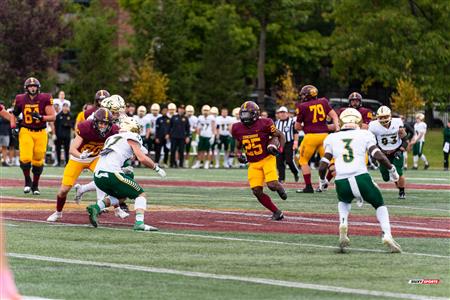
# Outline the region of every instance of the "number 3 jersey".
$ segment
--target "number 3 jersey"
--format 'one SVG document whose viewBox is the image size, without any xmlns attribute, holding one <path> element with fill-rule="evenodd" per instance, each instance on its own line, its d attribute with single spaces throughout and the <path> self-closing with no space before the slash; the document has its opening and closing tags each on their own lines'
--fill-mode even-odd
<svg viewBox="0 0 450 300">
<path fill-rule="evenodd" d="M 129 139 L 136 142 L 140 145 L 140 149 L 146 154 L 148 153 L 147 149 L 143 146 L 143 142 L 141 137 L 139 134 L 130 132 L 121 132 L 108 138 L 105 143 L 104 147 L 100 154 L 100 158 L 96 166 L 95 171 L 120 172 L 126 161 L 133 157 L 134 153 L 131 147 L 128 142 Z"/>
<path fill-rule="evenodd" d="M 390 151 L 395 150 L 401 146 L 402 142 L 400 137 L 398 133 L 400 128 L 404 127 L 402 120 L 399 118 L 392 118 L 390 124 L 389 129 L 381 125 L 378 120 L 373 121 L 369 123 L 369 127 L 368 130 L 374 134 L 376 138 L 378 146 L 384 151 Z"/>
<path fill-rule="evenodd" d="M 111 136 L 118 133 L 119 129 L 117 125 L 113 124 L 109 133 L 104 137 L 100 136 L 98 132 L 94 128 L 94 120 L 87 120 L 79 123 L 77 127 L 76 132 L 83 140 L 83 141 L 77 150 L 81 153 L 86 150 L 93 153 L 88 158 L 82 159 L 75 157 L 71 155 L 69 159 L 79 162 L 85 163 L 89 163 L 93 161 L 103 148 L 105 141 Z"/>
<path fill-rule="evenodd" d="M 371 146 L 376 145 L 376 141 L 374 135 L 370 132 L 366 130 L 356 129 L 344 129 L 344 130 L 328 135 L 324 141 L 325 153 L 329 153 L 333 155 L 335 161 L 336 179 L 341 179 L 359 175 L 368 172 L 367 169 L 365 160 L 366 152 Z"/>
<path fill-rule="evenodd" d="M 233 124 L 231 133 L 233 137 L 245 147 L 248 162 L 256 162 L 261 160 L 269 155 L 267 151 L 268 142 L 270 138 L 276 130 L 276 128 L 272 120 L 268 118 L 259 118 L 255 123 L 250 126 L 247 126 L 240 122 Z"/>
</svg>

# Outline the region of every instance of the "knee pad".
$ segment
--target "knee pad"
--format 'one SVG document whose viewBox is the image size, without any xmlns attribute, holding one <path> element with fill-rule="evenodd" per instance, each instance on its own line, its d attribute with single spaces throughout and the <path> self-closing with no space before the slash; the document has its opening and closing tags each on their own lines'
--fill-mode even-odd
<svg viewBox="0 0 450 300">
<path fill-rule="evenodd" d="M 33 166 L 32 169 L 32 173 L 35 175 L 41 175 L 43 171 L 43 167 L 44 169 L 43 165 L 41 166 Z"/>
<path fill-rule="evenodd" d="M 145 197 L 140 196 L 135 199 L 135 205 L 134 203 L 135 210 L 140 209 L 144 209 L 144 211 L 147 207 L 147 201 Z"/>
<path fill-rule="evenodd" d="M 20 168 L 23 170 L 30 170 L 31 168 L 31 162 L 25 162 L 27 163 L 20 161 Z"/>
</svg>

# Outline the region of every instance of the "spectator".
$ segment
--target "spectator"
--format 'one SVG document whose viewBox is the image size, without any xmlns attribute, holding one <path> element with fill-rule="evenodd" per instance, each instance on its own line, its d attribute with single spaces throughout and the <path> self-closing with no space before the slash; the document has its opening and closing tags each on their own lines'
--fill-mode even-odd
<svg viewBox="0 0 450 300">
<path fill-rule="evenodd" d="M 71 104 L 71 101 L 67 100 L 65 97 L 65 92 L 62 90 L 61 90 L 58 95 L 58 96 L 57 100 L 58 98 L 60 105 L 60 109 L 61 109 L 63 105 L 67 103 L 70 108 Z M 56 100 L 55 98 L 54 100 Z"/>
<path fill-rule="evenodd" d="M 2 118 L 0 118 L 0 143 L 2 159 L 2 166 L 4 166 L 8 167 L 9 165 L 7 157 L 8 151 L 8 147 L 10 143 L 10 134 L 11 130 L 10 121 Z M 2 102 L 0 102 L 0 106 L 2 106 L 5 104 Z"/>
<path fill-rule="evenodd" d="M 128 117 L 132 117 L 134 116 L 136 111 L 136 107 L 134 103 L 127 103 L 126 106 L 126 114 Z"/>
<path fill-rule="evenodd" d="M 299 171 L 294 161 L 294 153 L 298 148 L 298 134 L 294 127 L 295 123 L 295 119 L 288 116 L 288 110 L 285 106 L 281 106 L 277 111 L 276 115 L 278 120 L 275 123 L 276 128 L 284 134 L 286 141 L 283 151 L 277 157 L 277 167 L 279 175 L 279 180 L 282 184 L 285 180 L 285 167 L 286 163 L 288 164 L 290 169 L 294 176 L 296 183 L 299 179 Z"/>
<path fill-rule="evenodd" d="M 269 116 L 268 117 L 268 112 L 266 111 L 262 111 L 260 115 L 261 118 L 268 118 Z"/>
<path fill-rule="evenodd" d="M 185 115 L 185 108 L 183 104 L 178 107 L 178 114 L 175 114 L 170 120 L 170 124 L 169 133 L 167 138 L 170 142 L 171 147 L 170 150 L 171 154 L 170 163 L 170 167 L 175 168 L 184 168 L 184 153 L 185 145 L 189 143 L 190 135 L 190 126 L 189 119 Z M 176 157 L 178 153 L 178 164 Z"/>
<path fill-rule="evenodd" d="M 448 121 L 447 124 L 446 129 L 445 127 L 443 131 L 444 139 L 443 151 L 444 157 L 444 171 L 448 171 L 449 169 L 449 164 L 448 160 L 450 151 L 450 121 Z"/>
<path fill-rule="evenodd" d="M 56 116 L 55 125 L 55 130 L 56 138 L 55 142 L 56 154 L 56 166 L 61 166 L 61 148 L 64 147 L 65 163 L 66 165 L 69 160 L 69 152 L 71 137 L 71 131 L 74 126 L 74 119 L 70 112 L 70 104 L 67 102 L 65 102 L 62 107 L 62 111 Z"/>
<path fill-rule="evenodd" d="M 167 167 L 168 160 L 169 154 L 168 140 L 165 139 L 169 131 L 170 125 L 170 119 L 168 116 L 166 107 L 163 107 L 162 112 L 161 110 L 162 115 L 156 119 L 155 132 L 155 162 L 159 164 L 162 148 L 164 151 L 164 166 Z"/>
</svg>

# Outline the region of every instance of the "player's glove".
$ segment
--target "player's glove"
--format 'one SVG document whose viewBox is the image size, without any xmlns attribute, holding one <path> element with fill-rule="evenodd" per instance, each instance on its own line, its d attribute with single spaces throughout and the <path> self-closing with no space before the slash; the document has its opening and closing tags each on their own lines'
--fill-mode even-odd
<svg viewBox="0 0 450 300">
<path fill-rule="evenodd" d="M 320 179 L 319 184 L 319 190 L 322 191 L 326 191 L 328 187 L 329 182 L 328 181 L 326 178 L 324 179 Z"/>
<path fill-rule="evenodd" d="M 280 154 L 280 150 L 274 145 L 273 144 L 269 144 L 267 147 L 267 152 L 272 155 L 274 156 L 278 156 Z"/>
<path fill-rule="evenodd" d="M 215 141 L 215 136 L 212 136 L 209 140 L 209 142 L 211 146 L 214 145 Z"/>
<path fill-rule="evenodd" d="M 155 170 L 157 172 L 160 177 L 165 178 L 166 176 L 166 172 L 161 168 L 157 165 L 154 165 L 156 166 L 152 169 Z"/>
<path fill-rule="evenodd" d="M 32 112 L 32 118 L 36 120 L 43 121 L 43 116 L 37 112 L 33 111 L 35 112 Z"/>
<path fill-rule="evenodd" d="M 122 172 L 125 174 L 132 174 L 134 170 L 135 169 L 131 166 L 125 166 L 127 167 L 122 167 Z"/>
<path fill-rule="evenodd" d="M 389 171 L 389 175 L 390 181 L 396 182 L 398 181 L 400 176 L 399 175 L 395 167 L 396 166 L 392 166 L 391 170 L 390 168 Z"/>
<path fill-rule="evenodd" d="M 246 155 L 242 153 L 238 156 L 238 159 L 239 163 L 244 164 L 246 164 L 248 162 L 247 159 Z"/>
<path fill-rule="evenodd" d="M 85 150 L 80 154 L 79 158 L 81 159 L 85 159 L 89 157 L 92 153 L 92 152 L 87 151 L 89 150 Z"/>
</svg>

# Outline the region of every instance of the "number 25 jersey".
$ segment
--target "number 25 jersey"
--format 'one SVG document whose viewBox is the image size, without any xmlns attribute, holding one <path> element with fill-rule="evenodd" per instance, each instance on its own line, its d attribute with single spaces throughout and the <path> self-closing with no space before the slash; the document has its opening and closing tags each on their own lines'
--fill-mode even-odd
<svg viewBox="0 0 450 300">
<path fill-rule="evenodd" d="M 248 162 L 257 162 L 263 159 L 268 156 L 267 149 L 268 143 L 270 138 L 276 130 L 276 128 L 272 120 L 268 118 L 259 118 L 255 123 L 250 126 L 247 126 L 240 122 L 233 124 L 232 129 L 232 136 L 241 143 L 245 148 Z"/>
<path fill-rule="evenodd" d="M 328 114 L 332 109 L 328 102 L 327 98 L 320 98 L 318 99 L 312 100 L 298 104 L 297 105 L 297 122 L 303 123 L 303 130 L 305 134 L 312 133 L 328 133 L 327 118 Z"/>
</svg>

